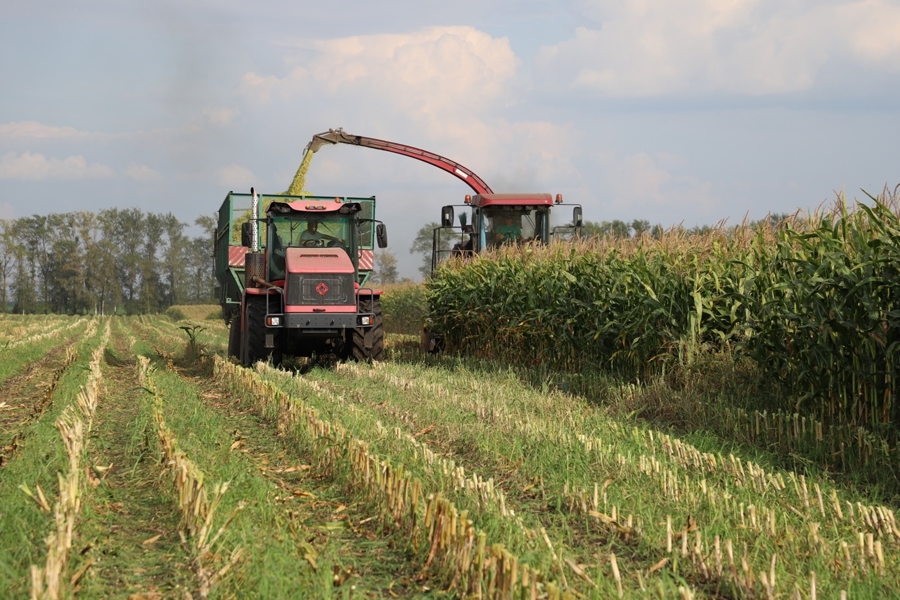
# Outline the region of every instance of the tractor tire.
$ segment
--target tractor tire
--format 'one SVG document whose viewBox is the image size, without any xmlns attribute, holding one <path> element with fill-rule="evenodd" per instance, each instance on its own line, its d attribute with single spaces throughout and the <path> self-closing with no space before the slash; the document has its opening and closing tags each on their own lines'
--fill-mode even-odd
<svg viewBox="0 0 900 600">
<path fill-rule="evenodd" d="M 265 361 L 269 353 L 265 347 L 265 338 L 266 328 L 265 324 L 266 302 L 266 297 L 247 296 L 246 303 L 245 331 L 243 340 L 245 353 L 243 362 L 245 366 L 252 366 L 258 361 Z"/>
<path fill-rule="evenodd" d="M 350 331 L 350 347 L 349 358 L 360 362 L 379 361 L 384 360 L 384 326 L 380 299 L 365 299 L 360 301 L 360 309 L 364 312 L 371 312 L 375 314 L 373 326 L 367 328 L 359 327 Z"/>
<path fill-rule="evenodd" d="M 228 342 L 227 355 L 228 359 L 233 358 L 240 360 L 241 340 L 241 323 L 240 314 L 238 313 L 232 317 L 230 325 Z"/>
</svg>

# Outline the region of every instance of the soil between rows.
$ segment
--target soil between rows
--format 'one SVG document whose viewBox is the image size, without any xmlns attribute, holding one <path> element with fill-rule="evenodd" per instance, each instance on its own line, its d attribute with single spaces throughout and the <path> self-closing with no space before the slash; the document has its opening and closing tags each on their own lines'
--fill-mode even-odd
<svg viewBox="0 0 900 600">
<path fill-rule="evenodd" d="M 9 378 L 0 385 L 0 468 L 13 459 L 27 433 L 28 425 L 37 420 L 51 404 L 53 387 L 57 372 L 61 376 L 65 362 L 67 349 L 75 345 L 75 341 L 55 347 L 40 360 L 29 363 L 22 372 Z"/>
<path fill-rule="evenodd" d="M 158 457 L 152 454 L 139 422 L 140 408 L 146 394 L 137 382 L 134 361 L 122 345 L 114 343 L 114 347 L 106 352 L 103 368 L 104 384 L 93 424 L 89 446 L 86 473 L 91 490 L 86 495 L 83 519 L 70 572 L 76 572 L 88 562 L 92 563 L 77 595 L 82 598 L 127 598 L 134 600 L 190 597 L 190 590 L 196 587 L 188 564 L 189 557 L 182 547 L 178 533 L 180 518 L 177 507 L 165 489 Z"/>
</svg>

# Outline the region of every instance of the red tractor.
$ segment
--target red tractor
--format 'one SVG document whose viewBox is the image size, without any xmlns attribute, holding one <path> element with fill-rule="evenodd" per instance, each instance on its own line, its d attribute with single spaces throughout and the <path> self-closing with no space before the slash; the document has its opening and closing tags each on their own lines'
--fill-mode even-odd
<svg viewBox="0 0 900 600">
<path fill-rule="evenodd" d="M 215 244 L 216 271 L 220 301 L 226 321 L 230 323 L 228 354 L 246 365 L 270 358 L 277 365 L 285 355 L 305 357 L 333 353 L 342 359 L 383 360 L 384 334 L 380 299 L 381 291 L 365 285 L 373 267 L 374 242 L 381 248 L 388 246 L 385 226 L 374 219 L 375 198 L 353 198 L 271 195 L 260 198 L 251 190 L 251 195 L 229 192 L 220 209 Z"/>
</svg>

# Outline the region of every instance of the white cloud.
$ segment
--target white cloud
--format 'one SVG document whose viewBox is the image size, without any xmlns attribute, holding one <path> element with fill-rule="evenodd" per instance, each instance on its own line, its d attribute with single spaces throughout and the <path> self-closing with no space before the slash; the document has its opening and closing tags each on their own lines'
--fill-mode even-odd
<svg viewBox="0 0 900 600">
<path fill-rule="evenodd" d="M 48 125 L 33 121 L 23 121 L 19 122 L 0 123 L 0 138 L 23 139 L 68 139 L 80 137 L 87 137 L 91 135 L 68 126 L 61 127 Z"/>
<path fill-rule="evenodd" d="M 669 94 L 692 95 L 719 93 L 759 96 L 811 90 L 823 69 L 848 63 L 871 68 L 900 69 L 900 8 L 888 0 L 862 0 L 851 2 L 786 3 L 779 0 L 675 0 L 664 3 L 624 0 L 595 0 L 584 3 L 585 13 L 601 22 L 599 28 L 578 27 L 574 37 L 557 45 L 542 47 L 536 62 L 536 77 L 566 89 L 576 88 L 612 97 L 650 97 Z"/>
<path fill-rule="evenodd" d="M 241 78 L 239 86 L 239 91 L 247 100 L 259 103 L 266 103 L 271 100 L 272 92 L 284 81 L 274 76 L 262 76 L 252 72 L 247 72 Z"/>
<path fill-rule="evenodd" d="M 847 4 L 836 11 L 840 19 L 845 25 L 850 46 L 853 53 L 872 65 L 889 69 L 895 72 L 900 71 L 900 6 L 895 2 L 888 2 L 884 0 L 866 0 Z"/>
<path fill-rule="evenodd" d="M 525 174 L 537 183 L 554 170 L 548 167 L 565 158 L 570 149 L 562 148 L 566 127 L 541 121 L 510 121 L 506 116 L 508 107 L 521 99 L 516 93 L 519 61 L 506 38 L 496 38 L 471 27 L 433 27 L 405 34 L 384 34 L 299 42 L 287 47 L 296 55 L 286 60 L 288 71 L 282 76 L 251 72 L 242 77 L 239 90 L 249 113 L 284 116 L 301 104 L 305 113 L 292 119 L 307 123 L 312 115 L 341 119 L 319 124 L 311 133 L 332 126 L 344 126 L 350 134 L 366 135 L 417 146 L 459 161 L 486 178 L 492 177 L 503 187 L 518 187 Z M 368 152 L 350 159 L 358 167 L 342 175 L 343 179 L 371 177 L 363 165 L 377 160 Z M 402 160 L 384 164 L 410 179 L 432 175 L 426 170 L 415 169 Z M 326 164 L 324 156 L 315 160 L 313 180 L 327 170 L 333 180 L 345 157 L 334 165 Z"/>
<path fill-rule="evenodd" d="M 216 176 L 217 182 L 222 185 L 231 187 L 234 189 L 248 187 L 258 183 L 253 172 L 246 168 L 233 163 L 216 170 Z"/>
<path fill-rule="evenodd" d="M 133 162 L 124 169 L 123 174 L 133 180 L 139 183 L 150 183 L 157 182 L 162 180 L 162 175 L 157 171 L 146 165 Z"/>
<path fill-rule="evenodd" d="M 235 117 L 239 114 L 238 110 L 219 107 L 208 106 L 202 110 L 202 114 L 207 123 L 219 127 L 225 127 L 231 125 Z"/>
<path fill-rule="evenodd" d="M 36 181 L 53 180 L 77 180 L 110 178 L 115 176 L 115 171 L 109 166 L 97 163 L 90 163 L 81 155 L 71 156 L 64 159 L 48 158 L 41 154 L 34 154 L 27 152 L 19 154 L 11 152 L 0 157 L 0 180 Z"/>
<path fill-rule="evenodd" d="M 305 49 L 313 51 L 312 58 L 296 59 L 291 71 L 282 78 L 251 73 L 242 76 L 240 91 L 246 99 L 257 102 L 300 96 L 333 98 L 343 96 L 360 105 L 387 103 L 393 111 L 409 111 L 411 118 L 435 119 L 449 115 L 464 115 L 493 105 L 504 93 L 517 68 L 518 61 L 506 38 L 496 39 L 471 27 L 435 27 L 408 34 L 371 35 L 305 42 Z"/>
</svg>

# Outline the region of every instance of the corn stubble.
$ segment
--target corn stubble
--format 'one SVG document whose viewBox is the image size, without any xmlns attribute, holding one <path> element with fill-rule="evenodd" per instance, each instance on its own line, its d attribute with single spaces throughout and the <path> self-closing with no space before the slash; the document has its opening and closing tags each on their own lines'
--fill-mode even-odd
<svg viewBox="0 0 900 600">
<path fill-rule="evenodd" d="M 197 466 L 179 447 L 175 435 L 167 425 L 163 413 L 163 402 L 153 383 L 149 360 L 141 355 L 137 364 L 139 381 L 153 396 L 153 413 L 160 445 L 167 467 L 173 474 L 174 485 L 178 493 L 178 504 L 181 511 L 183 531 L 179 532 L 183 543 L 188 549 L 192 557 L 192 563 L 198 582 L 197 596 L 206 599 L 215 587 L 243 557 L 243 549 L 239 546 L 234 547 L 223 564 L 210 565 L 216 558 L 215 548 L 226 528 L 245 507 L 246 503 L 240 502 L 226 519 L 215 529 L 214 522 L 220 503 L 229 486 L 228 482 L 217 483 L 213 487 L 210 501 L 203 473 Z"/>
<path fill-rule="evenodd" d="M 368 442 L 355 436 L 339 425 L 321 417 L 318 411 L 298 398 L 290 396 L 254 372 L 217 358 L 214 373 L 225 383 L 256 404 L 265 415 L 276 417 L 286 435 L 296 436 L 318 448 L 322 464 L 335 472 L 347 467 L 352 482 L 376 504 L 380 506 L 383 524 L 407 535 L 413 551 L 423 557 L 422 577 L 427 579 L 429 571 L 436 573 L 456 594 L 484 598 L 566 598 L 572 596 L 544 573 L 523 563 L 500 543 L 489 544 L 486 533 L 475 528 L 467 510 L 461 510 L 438 491 L 426 491 L 420 479 L 410 474 L 406 467 L 370 451 Z M 328 441 L 327 445 L 317 444 L 315 440 Z M 313 381 L 309 387 L 318 388 Z M 320 388 L 317 393 L 328 393 Z"/>
<path fill-rule="evenodd" d="M 110 324 L 108 320 L 100 344 L 94 351 L 89 366 L 88 380 L 79 391 L 74 405 L 68 405 L 56 422 L 65 447 L 68 459 L 68 470 L 64 473 L 58 473 L 58 498 L 54 505 L 53 516 L 55 528 L 46 539 L 47 553 L 44 566 L 31 565 L 31 599 L 55 600 L 64 597 L 83 575 L 84 571 L 69 580 L 65 580 L 66 570 L 70 557 L 77 519 L 81 509 L 83 490 L 82 476 L 86 445 L 99 399 L 102 380 L 100 364 L 110 333 Z M 50 508 L 42 491 L 38 486 L 38 503 L 45 510 Z M 33 497 L 26 485 L 22 491 Z"/>
<path fill-rule="evenodd" d="M 877 597 L 896 583 L 898 534 L 892 509 L 842 499 L 832 485 L 790 472 L 777 471 L 731 454 L 706 453 L 672 436 L 652 430 L 624 426 L 570 396 L 512 388 L 487 374 L 471 360 L 471 371 L 457 363 L 450 369 L 422 370 L 421 365 L 383 364 L 370 367 L 350 364 L 340 366 L 334 382 L 355 378 L 346 385 L 360 398 L 389 387 L 397 391 L 378 403 L 380 418 L 392 415 L 410 431 L 439 418 L 437 431 L 448 431 L 440 447 L 464 446 L 471 457 L 473 439 L 484 449 L 471 460 L 497 478 L 510 479 L 509 464 L 515 462 L 515 473 L 538 482 L 527 486 L 529 493 L 559 499 L 556 511 L 545 506 L 561 530 L 586 536 L 591 531 L 605 531 L 615 541 L 616 570 L 606 574 L 622 584 L 623 595 L 662 588 L 669 596 L 676 591 L 667 585 L 675 574 L 692 584 L 684 587 L 684 594 L 722 593 L 739 597 L 790 597 L 796 587 L 802 598 L 812 593 L 802 573 L 816 571 L 816 588 L 834 594 L 851 588 L 862 597 Z M 597 584 L 597 578 L 573 557 L 586 554 L 583 547 L 545 538 L 567 573 Z M 518 499 L 509 501 L 509 512 L 525 517 L 524 528 L 538 516 Z M 529 454 L 517 454 L 515 448 L 528 447 Z M 466 417 L 479 414 L 477 425 Z M 492 464 L 487 457 L 503 456 Z M 595 597 L 606 597 L 594 588 Z"/>
<path fill-rule="evenodd" d="M 262 364 L 249 371 L 216 357 L 214 377 L 273 421 L 287 438 L 307 449 L 320 472 L 339 479 L 379 512 L 382 533 L 407 544 L 421 575 L 410 583 L 452 597 L 508 598 L 711 597 L 760 598 L 879 597 L 897 586 L 900 535 L 892 509 L 858 500 L 828 482 L 733 454 L 700 449 L 670 434 L 613 420 L 575 396 L 524 386 L 514 373 L 480 360 L 449 357 L 371 365 L 350 363 L 297 376 Z M 204 483 L 204 474 L 181 450 L 166 421 L 154 380 L 160 376 L 140 364 L 141 384 L 153 393 L 153 426 L 182 510 L 185 543 L 194 558 L 200 596 L 212 593 L 241 557 L 241 548 L 222 550 L 223 532 L 237 513 L 216 515 L 226 487 Z M 176 326 L 161 319 L 129 319 L 131 329 L 149 336 L 163 358 L 184 341 Z M 353 595 L 346 583 L 334 591 Z"/>
</svg>

